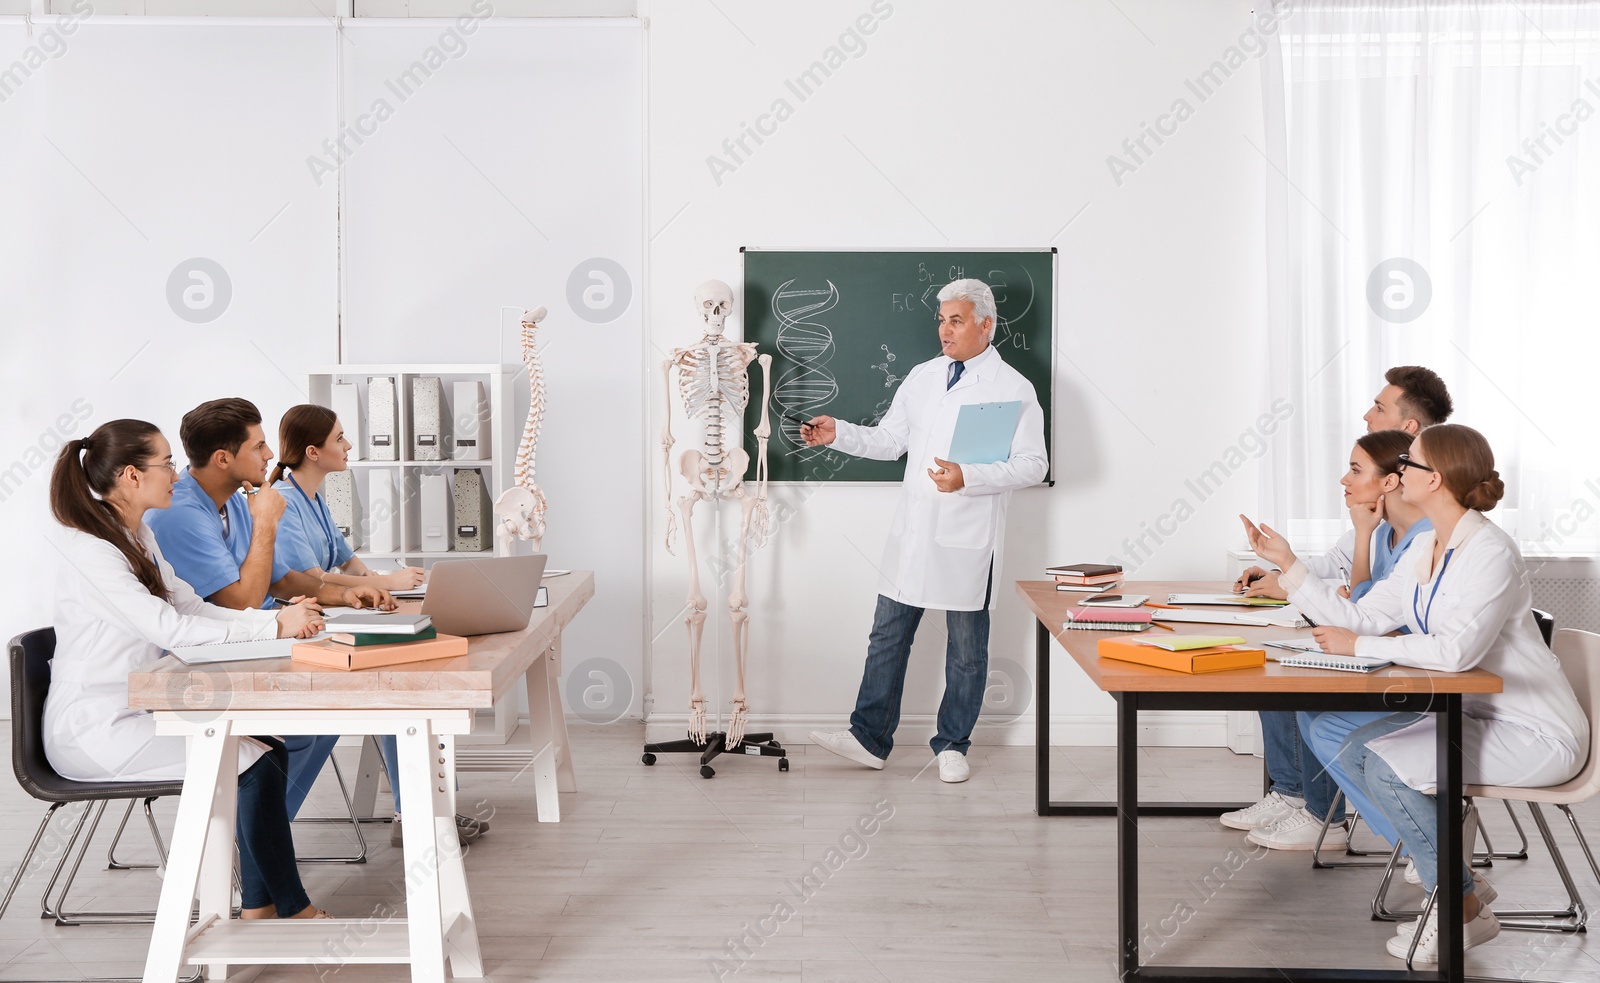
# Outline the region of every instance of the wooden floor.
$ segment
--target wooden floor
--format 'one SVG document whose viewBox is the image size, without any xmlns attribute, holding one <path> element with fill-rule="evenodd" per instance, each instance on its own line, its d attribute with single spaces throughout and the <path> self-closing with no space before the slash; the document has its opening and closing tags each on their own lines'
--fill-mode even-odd
<svg viewBox="0 0 1600 983">
<path fill-rule="evenodd" d="M 1110 819 L 1041 819 L 1032 813 L 1033 749 L 974 747 L 972 781 L 955 786 L 940 783 L 925 744 L 901 747 L 883 772 L 867 771 L 812 747 L 794 746 L 791 772 L 779 773 L 772 758 L 724 757 L 713 780 L 703 780 L 687 756 L 664 757 L 650 769 L 639 762 L 642 725 L 572 728 L 580 792 L 563 796 L 560 825 L 536 823 L 530 782 L 507 775 L 463 775 L 462 804 L 492 803 L 494 828 L 466 858 L 488 975 L 495 981 L 907 981 L 1115 980 L 1115 830 Z M 1382 948 L 1393 927 L 1367 918 L 1375 870 L 1310 871 L 1305 854 L 1261 853 L 1211 819 L 1159 819 L 1143 822 L 1141 904 L 1148 925 L 1146 961 L 1173 964 L 1396 967 Z M 37 917 L 38 899 L 47 871 L 31 870 L 0 927 L 0 980 L 129 974 L 141 969 L 149 926 L 58 927 Z M 1250 797 L 1260 786 L 1260 762 L 1216 749 L 1154 749 L 1144 752 L 1142 794 L 1162 798 Z M 1600 981 L 1600 944 L 1588 938 L 1511 932 L 1469 955 L 1469 972 L 1528 980 Z M 401 862 L 382 825 L 371 827 L 371 859 L 364 865 L 302 867 L 313 900 L 340 915 L 378 918 L 401 900 Z M 1490 874 L 1502 894 L 1498 908 L 1551 905 L 1560 889 L 1544 849 L 1536 844 L 1529 862 L 1499 862 Z M 150 906 L 158 888 L 152 871 L 106 872 L 101 848 L 78 877 L 83 904 Z M 1110 749 L 1062 749 L 1055 754 L 1054 796 L 1110 795 L 1113 759 Z M 233 980 L 355 982 L 403 979 L 394 967 L 238 968 Z M 0 797 L 6 863 L 14 865 L 44 810 L 10 782 Z M 348 830 L 301 826 L 296 833 L 303 854 L 347 848 Z M 1567 831 L 1561 836 L 1586 897 L 1600 903 L 1600 892 Z M 1499 844 L 1512 839 L 1503 808 L 1491 802 L 1487 823 Z M 330 781 L 319 787 L 308 809 L 329 815 L 338 795 Z M 1590 840 L 1600 847 L 1600 808 L 1580 811 Z M 145 834 L 129 831 L 130 857 L 152 855 Z M 1401 884 L 1397 897 L 1414 902 L 1421 893 Z"/>
</svg>

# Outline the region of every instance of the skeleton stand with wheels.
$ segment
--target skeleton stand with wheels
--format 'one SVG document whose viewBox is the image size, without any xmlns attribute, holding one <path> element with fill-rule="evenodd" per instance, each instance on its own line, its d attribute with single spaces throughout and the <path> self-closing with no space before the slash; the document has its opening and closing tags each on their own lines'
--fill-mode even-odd
<svg viewBox="0 0 1600 983">
<path fill-rule="evenodd" d="M 788 770 L 787 754 L 769 733 L 745 733 L 749 711 L 746 695 L 746 670 L 748 651 L 748 596 L 744 587 L 749 544 L 764 545 L 768 521 L 766 506 L 767 443 L 772 431 L 767 418 L 771 356 L 758 353 L 754 343 L 731 342 L 723 337 L 724 323 L 734 304 L 729 285 L 712 279 L 695 289 L 696 308 L 706 328 L 703 337 L 693 346 L 676 350 L 661 364 L 667 397 L 667 414 L 661 437 L 667 504 L 666 548 L 672 553 L 677 518 L 672 509 L 671 419 L 674 367 L 677 371 L 677 390 L 689 418 L 703 423 L 701 446 L 683 451 L 676 467 L 690 488 L 676 503 L 682 515 L 690 578 L 685 623 L 688 631 L 691 693 L 687 740 L 645 744 L 642 761 L 653 765 L 657 753 L 699 753 L 702 778 L 714 776 L 709 762 L 725 751 L 779 758 L 779 770 Z M 736 675 L 733 709 L 727 731 L 707 731 L 706 699 L 701 686 L 701 651 L 708 601 L 700 586 L 692 517 L 699 502 L 708 502 L 714 511 L 724 499 L 740 503 L 740 525 L 736 563 L 728 600 Z M 761 420 L 754 433 L 757 440 L 756 487 L 753 492 L 743 483 L 750 456 L 742 447 L 742 418 L 750 397 L 748 370 L 753 361 L 761 367 L 763 384 Z"/>
</svg>

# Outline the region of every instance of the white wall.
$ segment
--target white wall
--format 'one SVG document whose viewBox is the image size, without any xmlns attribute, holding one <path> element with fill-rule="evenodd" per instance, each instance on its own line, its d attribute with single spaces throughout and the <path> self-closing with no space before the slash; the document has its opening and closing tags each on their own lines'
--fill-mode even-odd
<svg viewBox="0 0 1600 983">
<path fill-rule="evenodd" d="M 639 712 L 644 644 L 642 308 L 642 29 L 637 22 L 505 22 L 481 26 L 446 42 L 442 22 L 351 22 L 342 40 L 328 21 L 186 26 L 89 18 L 0 102 L 0 130 L 7 180 L 0 183 L 0 271 L 5 426 L 0 428 L 0 534 L 17 560 L 0 571 L 0 635 L 50 622 L 55 554 L 46 543 L 49 466 L 61 442 L 117 415 L 149 418 L 175 441 L 180 415 L 206 398 L 240 394 L 258 402 L 272 438 L 283 410 L 305 399 L 306 371 L 340 360 L 351 361 L 521 362 L 517 321 L 523 308 L 545 305 L 551 313 L 540 333 L 549 401 L 537 475 L 548 496 L 552 565 L 596 569 L 599 593 L 566 638 L 567 669 L 603 657 L 616 694 L 630 694 L 615 713 Z M 233 294 L 226 312 L 206 324 L 184 322 L 167 304 L 167 275 L 191 256 L 214 259 L 228 274 Z M 336 177 L 308 164 L 335 134 L 341 95 L 351 125 L 383 98 L 392 112 L 347 146 L 342 231 Z M 615 265 L 616 309 L 601 319 L 581 299 L 595 258 Z M 17 21 L 0 22 L 0 71 L 37 45 Z M 388 86 L 434 46 L 444 61 L 402 97 Z M 514 432 L 528 410 L 527 382 L 519 376 Z"/>
<path fill-rule="evenodd" d="M 1052 562 L 1117 557 L 1143 577 L 1221 578 L 1226 547 L 1241 544 L 1236 512 L 1253 507 L 1258 492 L 1252 459 L 1204 501 L 1184 485 L 1235 446 L 1259 414 L 1264 318 L 1263 170 L 1258 66 L 1252 60 L 1203 102 L 1187 86 L 1249 28 L 1249 0 L 961 4 L 827 0 L 798 8 L 745 1 L 717 5 L 653 3 L 650 15 L 650 339 L 660 351 L 693 342 L 698 334 L 689 295 L 708 276 L 739 284 L 739 247 L 963 247 L 1056 245 L 1061 249 L 1057 315 L 1055 487 L 1016 493 L 991 645 L 992 684 L 1027 690 L 1033 663 L 1031 620 L 1010 586 Z M 750 700 L 759 721 L 799 740 L 812 725 L 841 723 L 853 705 L 876 593 L 876 569 L 897 495 L 894 488 L 834 486 L 809 492 L 775 487 L 773 495 L 797 497 L 796 515 L 751 564 Z M 666 555 L 658 462 L 651 525 L 654 735 L 681 733 L 688 692 L 684 558 Z M 925 740 L 942 686 L 942 618 L 922 628 L 906 688 L 903 745 Z M 1054 708 L 1059 739 L 1108 741 L 1111 706 L 1071 668 L 1055 673 Z M 1194 113 L 1118 186 L 1106 159 L 1184 98 Z M 803 102 L 787 87 L 865 14 L 873 24 L 864 46 Z M 707 161 L 781 97 L 793 113 L 717 182 Z M 707 649 L 719 658 L 709 694 L 719 709 L 732 697 L 726 614 L 707 625 Z M 1217 723 L 1177 727 L 1168 739 L 1222 743 Z M 1158 524 L 1173 534 L 1135 554 L 1125 545 Z M 1031 726 L 999 726 L 988 722 L 988 738 L 1031 740 Z M 659 381 L 653 390 L 652 429 L 661 414 Z M 1180 522 L 1171 514 L 1181 498 L 1194 513 Z"/>
<path fill-rule="evenodd" d="M 6 178 L 0 184 L 0 535 L 9 559 L 0 569 L 0 636 L 50 623 L 57 554 L 47 542 L 49 470 L 62 443 L 111 418 L 130 416 L 155 421 L 175 443 L 181 414 L 208 398 L 240 394 L 255 401 L 270 421 L 301 399 L 306 367 L 336 359 L 335 194 L 306 182 L 299 156 L 332 128 L 333 49 L 326 26 L 152 28 L 90 22 L 66 36 L 66 45 L 0 102 L 0 137 Z M 218 263 L 231 285 L 231 300 L 214 320 L 198 324 L 178 318 L 168 301 L 168 279 L 182 263 L 198 256 Z M 13 20 L 0 25 L 0 65 L 8 66 L 40 42 Z"/>
</svg>

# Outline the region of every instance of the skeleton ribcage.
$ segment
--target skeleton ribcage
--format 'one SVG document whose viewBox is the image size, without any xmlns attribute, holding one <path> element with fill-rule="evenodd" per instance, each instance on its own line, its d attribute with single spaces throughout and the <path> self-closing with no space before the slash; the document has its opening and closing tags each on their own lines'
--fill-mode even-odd
<svg viewBox="0 0 1600 983">
<path fill-rule="evenodd" d="M 684 350 L 677 359 L 680 394 L 687 416 L 704 424 L 703 453 L 712 467 L 720 466 L 725 453 L 724 432 L 739 433 L 743 414 L 749 400 L 749 383 L 747 371 L 751 356 L 742 346 L 705 346 Z"/>
</svg>

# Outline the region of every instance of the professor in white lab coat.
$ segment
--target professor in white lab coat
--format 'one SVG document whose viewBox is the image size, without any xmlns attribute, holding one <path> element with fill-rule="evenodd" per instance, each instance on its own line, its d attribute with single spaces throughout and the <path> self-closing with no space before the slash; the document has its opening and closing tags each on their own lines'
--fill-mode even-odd
<svg viewBox="0 0 1600 983">
<path fill-rule="evenodd" d="M 943 781 L 964 782 L 970 775 L 966 754 L 983 699 L 994 574 L 1001 566 L 1006 509 L 1012 490 L 1040 483 L 1048 469 L 1042 410 L 1032 384 L 991 346 L 997 311 L 991 289 L 980 280 L 962 278 L 939 291 L 938 332 L 943 354 L 912 369 L 896 392 L 888 413 L 877 426 L 861 426 L 819 415 L 801 429 L 810 446 L 828 445 L 843 453 L 880 460 L 907 459 L 902 491 L 885 549 L 876 612 L 857 704 L 848 730 L 810 735 L 816 744 L 868 767 L 881 769 L 893 746 L 908 661 L 916 629 L 926 609 L 945 610 L 947 623 L 946 684 L 931 745 Z M 1006 460 L 989 464 L 956 464 L 944 459 L 949 453 L 960 408 L 965 404 L 1020 400 L 1022 407 Z"/>
</svg>

